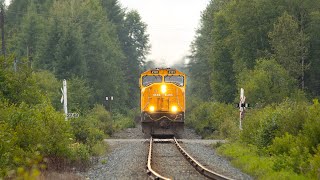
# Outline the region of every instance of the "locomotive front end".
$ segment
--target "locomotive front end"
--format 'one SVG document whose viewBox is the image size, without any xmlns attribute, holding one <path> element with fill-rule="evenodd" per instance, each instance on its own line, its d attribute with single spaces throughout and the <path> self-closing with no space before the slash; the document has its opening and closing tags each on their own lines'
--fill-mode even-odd
<svg viewBox="0 0 320 180">
<path fill-rule="evenodd" d="M 146 134 L 155 136 L 178 135 L 182 133 L 184 128 L 185 106 L 185 74 L 177 70 L 169 69 L 153 69 L 155 70 L 150 70 L 142 74 L 140 79 L 141 97 L 141 119 L 142 131 Z"/>
</svg>

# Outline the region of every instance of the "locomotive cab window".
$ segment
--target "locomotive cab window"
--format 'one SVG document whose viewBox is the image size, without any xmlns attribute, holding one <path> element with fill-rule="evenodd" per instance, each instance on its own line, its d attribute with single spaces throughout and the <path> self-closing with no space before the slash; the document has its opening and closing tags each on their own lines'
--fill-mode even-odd
<svg viewBox="0 0 320 180">
<path fill-rule="evenodd" d="M 142 79 L 142 85 L 144 86 L 148 86 L 154 83 L 161 83 L 162 81 L 162 76 L 158 75 L 156 76 L 152 76 L 154 75 L 150 76 L 146 75 L 147 76 L 143 76 Z"/>
<path fill-rule="evenodd" d="M 179 86 L 183 86 L 184 84 L 184 77 L 182 76 L 173 75 L 171 76 L 165 76 L 164 81 L 167 83 L 173 83 Z"/>
</svg>

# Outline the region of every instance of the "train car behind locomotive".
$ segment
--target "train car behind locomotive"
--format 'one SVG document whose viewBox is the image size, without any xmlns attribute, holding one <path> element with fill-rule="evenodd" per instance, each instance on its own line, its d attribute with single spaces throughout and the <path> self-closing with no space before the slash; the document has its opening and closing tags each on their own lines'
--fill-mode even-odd
<svg viewBox="0 0 320 180">
<path fill-rule="evenodd" d="M 145 134 L 150 135 L 162 136 L 165 135 L 175 135 L 179 136 L 183 131 L 184 127 L 185 107 L 185 97 L 186 79 L 186 75 L 178 70 L 169 68 L 163 69 L 156 68 L 147 71 L 141 74 L 140 80 L 141 100 L 141 120 L 142 130 Z"/>
</svg>

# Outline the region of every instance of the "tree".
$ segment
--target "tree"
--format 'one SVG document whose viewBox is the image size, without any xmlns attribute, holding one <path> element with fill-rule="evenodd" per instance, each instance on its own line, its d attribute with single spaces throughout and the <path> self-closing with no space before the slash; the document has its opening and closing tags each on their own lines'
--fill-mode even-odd
<svg viewBox="0 0 320 180">
<path fill-rule="evenodd" d="M 210 61 L 213 70 L 211 75 L 211 79 L 210 86 L 212 90 L 213 96 L 217 101 L 230 103 L 235 99 L 236 89 L 236 83 L 235 74 L 233 68 L 233 64 L 234 62 L 230 53 L 230 49 L 226 45 L 226 38 L 231 34 L 228 30 L 228 24 L 226 21 L 224 12 L 217 12 L 213 17 L 215 24 L 213 27 L 213 50 Z"/>
<path fill-rule="evenodd" d="M 295 90 L 295 81 L 284 68 L 280 65 L 273 59 L 267 60 L 269 59 L 259 59 L 254 69 L 252 70 L 243 71 L 239 76 L 241 77 L 238 81 L 238 88 L 244 88 L 247 94 L 251 95 L 247 97 L 247 101 L 253 104 L 265 105 L 278 102 L 279 104 L 285 98 L 290 96 Z"/>
<path fill-rule="evenodd" d="M 92 103 L 92 90 L 88 85 L 88 84 L 85 80 L 78 77 L 74 77 L 70 79 L 69 79 L 67 83 L 68 85 L 68 108 L 70 112 L 76 112 L 84 114 L 89 111 L 89 109 L 93 107 L 94 106 L 89 107 Z"/>
<path fill-rule="evenodd" d="M 212 52 L 212 34 L 211 32 L 214 24 L 213 19 L 213 13 L 215 13 L 214 8 L 216 9 L 215 2 L 211 2 L 201 16 L 201 24 L 200 28 L 196 31 L 196 39 L 192 42 L 191 47 L 191 54 L 189 57 L 190 61 L 188 67 L 190 75 L 189 87 L 191 93 L 203 100 L 208 99 L 212 99 L 212 90 L 210 86 L 212 66 L 209 62 L 210 56 Z"/>
<path fill-rule="evenodd" d="M 320 11 L 316 11 L 311 13 L 311 18 L 310 23 L 307 29 L 306 30 L 308 33 L 310 37 L 310 44 L 309 53 L 310 51 L 308 58 L 310 61 L 310 68 L 306 73 L 306 86 L 309 91 L 315 96 L 320 96 L 320 80 L 319 82 L 320 73 L 319 68 L 320 70 L 320 34 L 319 36 L 320 28 Z"/>
<path fill-rule="evenodd" d="M 279 17 L 277 22 L 274 26 L 274 30 L 269 33 L 270 41 L 274 51 L 276 60 L 296 79 L 300 79 L 301 87 L 304 88 L 304 73 L 306 69 L 306 64 L 305 60 L 307 55 L 308 47 L 308 37 L 304 33 L 300 31 L 299 26 L 292 16 L 291 16 L 286 12 L 280 17 Z"/>
<path fill-rule="evenodd" d="M 121 42 L 123 51 L 125 55 L 125 60 L 123 61 L 122 68 L 125 74 L 125 78 L 126 82 L 129 86 L 129 90 L 132 94 L 132 98 L 126 103 L 131 107 L 136 107 L 137 105 L 139 91 L 138 84 L 138 78 L 143 68 L 145 62 L 146 56 L 148 53 L 150 48 L 149 43 L 149 35 L 146 33 L 147 29 L 147 24 L 143 23 L 139 14 L 137 11 L 131 11 L 126 14 L 123 27 L 124 33 L 125 36 L 121 38 Z"/>
</svg>

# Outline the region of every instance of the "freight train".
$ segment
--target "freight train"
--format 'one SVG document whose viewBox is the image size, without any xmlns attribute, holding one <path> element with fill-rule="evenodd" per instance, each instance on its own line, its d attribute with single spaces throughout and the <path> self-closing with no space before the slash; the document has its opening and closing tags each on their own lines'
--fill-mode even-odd
<svg viewBox="0 0 320 180">
<path fill-rule="evenodd" d="M 150 136 L 161 136 L 174 135 L 179 137 L 183 132 L 184 128 L 185 110 L 186 100 L 185 102 L 186 79 L 186 74 L 185 74 L 178 70 L 169 68 L 156 68 L 147 71 L 141 74 L 139 82 L 141 93 L 141 124 L 143 133 Z"/>
</svg>

